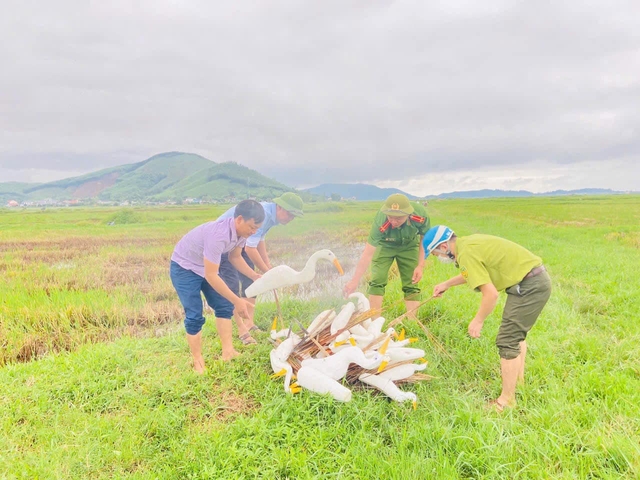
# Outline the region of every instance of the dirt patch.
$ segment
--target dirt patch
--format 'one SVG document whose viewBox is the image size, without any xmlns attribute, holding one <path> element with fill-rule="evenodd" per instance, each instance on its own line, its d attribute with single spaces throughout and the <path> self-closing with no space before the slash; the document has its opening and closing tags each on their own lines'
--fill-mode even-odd
<svg viewBox="0 0 640 480">
<path fill-rule="evenodd" d="M 147 269 L 143 267 L 129 267 L 122 265 L 115 264 L 104 267 L 102 271 L 102 287 L 108 291 L 116 286 L 129 285 L 136 285 L 136 289 L 141 293 L 145 293 L 150 287 L 148 283 L 155 273 L 160 272 L 153 272 L 154 269 Z"/>
<path fill-rule="evenodd" d="M 96 196 L 106 189 L 114 185 L 119 175 L 118 171 L 104 176 L 98 180 L 86 182 L 79 186 L 73 193 L 73 197 L 78 198 L 90 198 Z"/>
<path fill-rule="evenodd" d="M 619 242 L 625 245 L 638 249 L 640 249 L 640 232 L 612 232 L 605 236 L 606 240 Z"/>
<path fill-rule="evenodd" d="M 554 225 L 563 226 L 580 227 L 593 226 L 597 224 L 596 220 L 590 219 L 586 219 L 582 221 L 558 221 L 554 222 L 553 221 Z"/>
<path fill-rule="evenodd" d="M 246 415 L 254 412 L 258 410 L 258 405 L 252 397 L 246 394 L 242 395 L 233 391 L 225 391 L 219 395 L 209 397 L 209 402 L 215 409 L 213 416 L 214 419 L 222 423 L 227 423 L 231 421 L 236 417 L 240 415 Z"/>
<path fill-rule="evenodd" d="M 10 363 L 23 363 L 42 358 L 51 353 L 72 351 L 85 344 L 111 341 L 124 336 L 139 338 L 157 337 L 172 333 L 183 328 L 180 322 L 184 316 L 184 311 L 176 298 L 173 302 L 159 302 L 155 304 L 146 305 L 141 309 L 133 309 L 117 312 L 118 316 L 127 315 L 125 325 L 116 318 L 110 318 L 115 312 L 92 312 L 87 309 L 70 307 L 63 313 L 69 317 L 65 320 L 72 327 L 65 331 L 44 331 L 31 334 L 21 339 L 19 347 L 13 349 L 7 344 L 0 343 L 0 366 Z"/>
<path fill-rule="evenodd" d="M 26 251 L 18 254 L 23 264 L 45 264 L 56 265 L 62 263 L 72 263 L 71 260 L 90 255 L 92 252 L 88 250 L 80 251 L 82 250 L 64 250 L 60 251 L 50 250 L 45 250 L 41 251 Z"/>
<path fill-rule="evenodd" d="M 151 238 L 138 238 L 116 237 L 112 238 L 96 237 L 67 237 L 69 238 L 50 240 L 0 241 L 0 252 L 7 252 L 14 253 L 17 251 L 69 251 L 80 250 L 84 252 L 94 252 L 104 247 L 143 247 L 159 245 L 167 245 L 171 243 L 166 237 Z"/>
<path fill-rule="evenodd" d="M 45 355 L 50 350 L 43 340 L 36 337 L 29 337 L 23 341 L 23 344 L 16 354 L 13 360 L 17 362 L 27 362 L 34 358 L 39 358 Z M 1 361 L 0 365 L 2 365 Z"/>
</svg>

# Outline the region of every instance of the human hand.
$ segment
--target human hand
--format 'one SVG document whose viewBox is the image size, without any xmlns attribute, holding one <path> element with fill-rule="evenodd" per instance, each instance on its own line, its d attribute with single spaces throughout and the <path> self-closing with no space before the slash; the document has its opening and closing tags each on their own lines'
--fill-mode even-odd
<svg viewBox="0 0 640 480">
<path fill-rule="evenodd" d="M 412 278 L 412 283 L 414 284 L 418 283 L 422 279 L 423 273 L 423 266 L 419 266 L 414 269 L 414 270 Z"/>
<path fill-rule="evenodd" d="M 234 314 L 235 314 L 244 319 L 249 319 L 249 303 L 245 300 L 241 298 L 237 298 L 239 299 L 234 303 Z"/>
<path fill-rule="evenodd" d="M 261 278 L 263 276 L 260 273 L 254 272 L 254 278 L 253 276 L 252 280 L 255 281 Z"/>
<path fill-rule="evenodd" d="M 356 291 L 359 282 L 352 278 L 343 288 L 343 291 L 345 298 Z"/>
<path fill-rule="evenodd" d="M 444 292 L 449 288 L 446 284 L 446 281 L 435 286 L 433 292 L 433 296 L 436 297 L 441 297 Z"/>
<path fill-rule="evenodd" d="M 469 335 L 473 338 L 479 338 L 483 326 L 483 322 L 474 318 L 470 323 L 468 327 L 468 331 Z"/>
</svg>

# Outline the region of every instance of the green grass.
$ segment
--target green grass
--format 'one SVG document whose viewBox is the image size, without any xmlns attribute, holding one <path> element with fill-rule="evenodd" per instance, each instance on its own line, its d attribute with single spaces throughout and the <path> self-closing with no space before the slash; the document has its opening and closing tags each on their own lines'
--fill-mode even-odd
<svg viewBox="0 0 640 480">
<path fill-rule="evenodd" d="M 381 478 L 404 479 L 445 478 L 640 478 L 640 313 L 638 267 L 640 263 L 640 198 L 636 196 L 432 201 L 428 207 L 433 224 L 446 223 L 462 235 L 478 232 L 506 236 L 543 257 L 555 284 L 551 299 L 529 337 L 527 384 L 519 390 L 518 407 L 501 415 L 484 409 L 484 402 L 500 393 L 498 358 L 494 344 L 503 300 L 487 321 L 479 341 L 466 336 L 466 327 L 478 307 L 479 295 L 460 286 L 422 307 L 419 314 L 453 359 L 438 353 L 419 328 L 406 321 L 404 326 L 426 351 L 432 381 L 401 387 L 415 392 L 419 399 L 417 411 L 367 390 L 355 391 L 352 403 L 340 404 L 305 391 L 295 397 L 284 394 L 281 380 L 271 380 L 267 341 L 253 347 L 236 346 L 244 354 L 229 365 L 216 360 L 220 352 L 212 320 L 205 325 L 205 354 L 209 369 L 203 378 L 191 373 L 188 351 L 180 323 L 179 306 L 166 275 L 167 261 L 176 240 L 190 228 L 223 212 L 225 206 L 131 210 L 99 209 L 22 212 L 0 210 L 0 337 L 4 366 L 0 368 L 0 478 Z M 298 263 L 317 247 L 357 252 L 365 239 L 377 205 L 353 203 L 333 212 L 321 204 L 309 208 L 305 217 L 273 230 L 268 239 L 275 258 Z M 308 321 L 336 297 L 307 301 L 287 296 L 282 305 L 284 316 Z M 437 283 L 456 273 L 455 268 L 428 260 L 422 284 L 426 297 Z M 276 312 L 273 303 L 259 303 L 256 320 L 265 327 Z M 397 278 L 389 284 L 385 305 L 395 305 L 401 294 Z M 23 364 L 18 354 L 26 345 L 39 346 L 31 360 Z M 392 306 L 386 317 L 393 318 L 403 312 L 402 306 Z M 119 214 L 131 222 L 108 226 Z M 358 259 L 340 257 L 350 269 Z"/>
</svg>

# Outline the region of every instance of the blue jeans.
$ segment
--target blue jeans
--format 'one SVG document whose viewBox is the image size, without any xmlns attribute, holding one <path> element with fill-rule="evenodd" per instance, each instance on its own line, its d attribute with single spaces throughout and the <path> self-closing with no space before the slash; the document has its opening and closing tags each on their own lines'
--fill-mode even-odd
<svg viewBox="0 0 640 480">
<path fill-rule="evenodd" d="M 171 260 L 170 271 L 170 278 L 185 311 L 185 318 L 184 323 L 187 334 L 194 335 L 200 332 L 205 322 L 201 292 L 204 296 L 208 304 L 214 311 L 217 318 L 226 319 L 231 319 L 234 308 L 233 304 L 213 289 L 209 283 L 204 278 L 189 270 L 185 269 L 175 262 Z"/>
</svg>

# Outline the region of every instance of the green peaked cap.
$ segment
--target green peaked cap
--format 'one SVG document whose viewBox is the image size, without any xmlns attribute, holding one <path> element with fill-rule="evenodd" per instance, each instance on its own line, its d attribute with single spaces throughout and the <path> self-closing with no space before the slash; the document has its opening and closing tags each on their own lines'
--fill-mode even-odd
<svg viewBox="0 0 640 480">
<path fill-rule="evenodd" d="M 405 195 L 399 193 L 390 195 L 384 203 L 380 211 L 389 216 L 401 216 L 410 215 L 413 213 L 414 209 L 409 200 Z"/>
<path fill-rule="evenodd" d="M 300 196 L 292 192 L 286 192 L 280 196 L 273 199 L 273 202 L 296 217 L 300 217 L 304 215 L 303 208 L 303 201 Z"/>
</svg>

